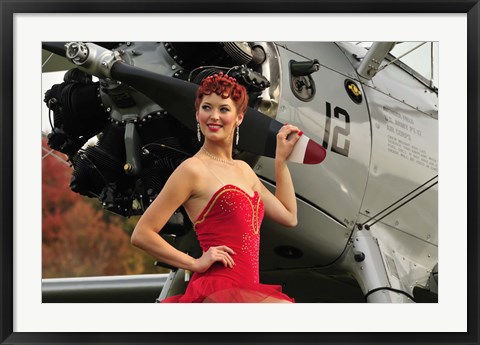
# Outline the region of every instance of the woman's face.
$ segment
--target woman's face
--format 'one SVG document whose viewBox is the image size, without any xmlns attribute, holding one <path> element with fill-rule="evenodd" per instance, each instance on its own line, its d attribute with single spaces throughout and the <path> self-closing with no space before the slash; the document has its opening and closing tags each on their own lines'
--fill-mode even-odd
<svg viewBox="0 0 480 345">
<path fill-rule="evenodd" d="M 206 139 L 214 140 L 215 141 L 226 140 L 232 141 L 234 132 L 236 128 L 243 121 L 243 114 L 238 114 L 236 105 L 231 98 L 224 99 L 216 94 L 212 93 L 203 97 L 198 110 L 196 114 L 196 118 L 200 125 L 201 130 Z"/>
</svg>

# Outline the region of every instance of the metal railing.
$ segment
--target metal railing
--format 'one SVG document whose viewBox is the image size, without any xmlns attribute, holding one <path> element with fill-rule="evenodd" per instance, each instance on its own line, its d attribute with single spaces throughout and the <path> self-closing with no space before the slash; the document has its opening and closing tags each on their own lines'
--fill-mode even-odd
<svg viewBox="0 0 480 345">
<path fill-rule="evenodd" d="M 144 275 L 114 276 L 91 277 L 71 278 L 56 278 L 42 279 L 42 303 L 155 303 L 167 280 L 169 274 L 146 274 Z"/>
</svg>

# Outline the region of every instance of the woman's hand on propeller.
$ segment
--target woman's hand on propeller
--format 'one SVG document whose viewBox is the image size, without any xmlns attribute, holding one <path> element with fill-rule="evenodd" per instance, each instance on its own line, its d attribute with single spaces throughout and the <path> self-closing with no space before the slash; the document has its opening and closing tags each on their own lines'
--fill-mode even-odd
<svg viewBox="0 0 480 345">
<path fill-rule="evenodd" d="M 209 269 L 211 265 L 216 262 L 220 262 L 226 267 L 232 268 L 235 264 L 233 259 L 231 255 L 234 255 L 235 253 L 232 249 L 226 246 L 211 246 L 207 251 L 203 253 L 201 257 L 195 260 L 194 267 L 193 271 L 197 272 L 202 273 Z"/>
<path fill-rule="evenodd" d="M 286 161 L 289 156 L 293 150 L 295 145 L 300 138 L 304 133 L 297 127 L 289 124 L 285 124 L 279 131 L 277 134 L 277 139 L 276 154 L 275 158 L 282 161 Z"/>
</svg>

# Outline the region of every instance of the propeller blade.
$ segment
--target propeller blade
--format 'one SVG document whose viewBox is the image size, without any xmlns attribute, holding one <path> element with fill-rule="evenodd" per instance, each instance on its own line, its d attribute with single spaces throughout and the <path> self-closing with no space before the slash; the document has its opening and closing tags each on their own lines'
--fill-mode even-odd
<svg viewBox="0 0 480 345">
<path fill-rule="evenodd" d="M 111 74 L 113 79 L 123 82 L 141 92 L 160 105 L 191 130 L 196 130 L 195 109 L 194 105 L 195 95 L 198 85 L 193 83 L 155 73 L 144 69 L 129 65 L 120 61 L 112 65 Z M 283 124 L 248 106 L 241 128 L 241 139 L 238 146 L 240 150 L 263 156 L 274 158 L 276 149 L 276 135 Z M 319 164 L 326 158 L 326 150 L 320 145 L 306 136 L 302 136 L 288 160 L 293 162 L 305 164 Z"/>
<path fill-rule="evenodd" d="M 112 66 L 110 72 L 112 79 L 122 82 L 134 88 L 148 97 L 159 105 L 191 130 L 196 130 L 195 109 L 195 96 L 198 85 L 178 79 L 155 73 L 126 63 L 122 61 L 116 61 Z M 241 139 L 238 146 L 240 150 L 263 156 L 274 158 L 276 149 L 276 135 L 283 124 L 248 106 L 241 128 Z M 310 139 L 304 134 L 298 142 L 288 160 L 293 162 L 305 164 L 319 164 L 326 158 L 326 151 L 322 146 Z M 59 55 L 65 56 L 65 42 L 43 42 L 43 48 Z"/>
<path fill-rule="evenodd" d="M 127 64 L 121 61 L 119 61 L 113 64 L 110 72 L 113 79 L 126 84 L 132 87 L 145 95 L 158 104 L 177 119 L 183 124 L 192 130 L 196 130 L 195 109 L 195 95 L 198 85 L 174 78 L 152 72 L 148 70 Z"/>
<path fill-rule="evenodd" d="M 65 49 L 65 44 L 68 42 L 42 42 L 42 48 L 46 50 L 66 58 Z"/>
</svg>

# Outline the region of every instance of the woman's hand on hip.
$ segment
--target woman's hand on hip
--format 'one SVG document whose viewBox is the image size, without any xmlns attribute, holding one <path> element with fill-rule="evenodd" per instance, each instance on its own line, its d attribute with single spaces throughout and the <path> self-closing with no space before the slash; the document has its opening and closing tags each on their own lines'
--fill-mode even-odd
<svg viewBox="0 0 480 345">
<path fill-rule="evenodd" d="M 203 252 L 202 256 L 195 261 L 193 271 L 202 273 L 209 269 L 211 265 L 216 262 L 220 262 L 226 267 L 232 268 L 235 264 L 232 257 L 235 253 L 232 249 L 226 246 L 212 246 L 205 252 Z"/>
</svg>

